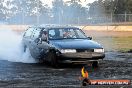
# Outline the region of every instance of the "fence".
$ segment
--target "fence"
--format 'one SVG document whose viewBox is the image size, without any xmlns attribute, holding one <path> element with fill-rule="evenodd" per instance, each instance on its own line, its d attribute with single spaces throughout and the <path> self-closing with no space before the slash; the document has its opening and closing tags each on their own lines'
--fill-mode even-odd
<svg viewBox="0 0 132 88">
<path fill-rule="evenodd" d="M 88 24 L 93 24 L 106 23 L 117 23 L 128 22 L 132 22 L 132 14 L 109 14 L 105 15 L 93 16 L 92 16 L 88 18 L 91 18 L 86 21 Z M 78 23 L 81 23 L 79 21 L 83 18 L 79 18 Z"/>
<path fill-rule="evenodd" d="M 14 18 L 10 20 L 8 20 L 8 23 L 11 24 L 23 24 L 23 25 L 27 24 L 25 25 L 30 24 L 46 24 L 44 23 L 49 24 L 75 24 L 79 25 L 86 24 L 93 24 L 108 23 L 113 23 L 128 22 L 132 22 L 132 14 L 109 14 L 103 15 L 105 14 L 101 15 L 99 15 L 93 16 L 95 15 L 91 16 L 83 17 L 84 16 L 80 17 L 67 18 L 69 17 L 65 18 L 62 13 L 58 18 L 51 17 L 47 17 L 45 18 L 37 16 L 32 18 L 33 17 L 27 17 L 23 15 L 22 16 L 22 17 L 18 19 L 19 18 Z"/>
</svg>

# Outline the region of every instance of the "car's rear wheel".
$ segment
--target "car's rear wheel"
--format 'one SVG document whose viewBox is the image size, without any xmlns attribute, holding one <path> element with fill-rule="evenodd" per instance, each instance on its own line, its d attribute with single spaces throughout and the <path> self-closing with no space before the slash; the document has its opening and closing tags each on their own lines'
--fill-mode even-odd
<svg viewBox="0 0 132 88">
<path fill-rule="evenodd" d="M 38 58 L 37 61 L 39 63 L 44 63 L 45 62 L 43 58 Z"/>
<path fill-rule="evenodd" d="M 58 64 L 58 62 L 57 57 L 55 53 L 53 52 L 49 52 L 48 55 L 48 61 L 50 62 L 51 66 L 56 67 L 60 66 Z"/>
<path fill-rule="evenodd" d="M 98 68 L 99 66 L 98 61 L 93 61 L 92 64 L 93 69 L 94 68 Z"/>
</svg>

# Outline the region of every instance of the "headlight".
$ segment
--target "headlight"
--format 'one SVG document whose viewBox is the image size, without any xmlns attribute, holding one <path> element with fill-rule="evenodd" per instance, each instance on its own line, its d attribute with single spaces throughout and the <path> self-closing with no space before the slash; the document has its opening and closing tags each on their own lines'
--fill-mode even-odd
<svg viewBox="0 0 132 88">
<path fill-rule="evenodd" d="M 94 52 L 100 52 L 100 53 L 104 52 L 104 49 L 94 49 Z"/>
<path fill-rule="evenodd" d="M 61 51 L 61 53 L 76 53 L 76 50 L 74 49 L 63 49 L 59 51 Z"/>
</svg>

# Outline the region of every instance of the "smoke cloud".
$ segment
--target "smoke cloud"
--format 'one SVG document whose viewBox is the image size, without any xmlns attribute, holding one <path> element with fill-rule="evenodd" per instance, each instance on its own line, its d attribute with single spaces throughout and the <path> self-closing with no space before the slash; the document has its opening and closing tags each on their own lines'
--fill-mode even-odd
<svg viewBox="0 0 132 88">
<path fill-rule="evenodd" d="M 12 62 L 16 62 L 31 63 L 35 63 L 35 59 L 32 58 L 29 52 L 29 50 L 25 50 L 27 51 L 24 53 L 22 47 L 22 42 L 21 44 L 22 37 L 23 36 L 19 35 L 11 30 L 7 29 L 3 29 L 3 31 L 1 28 L 0 33 L 0 60 L 7 60 Z"/>
</svg>

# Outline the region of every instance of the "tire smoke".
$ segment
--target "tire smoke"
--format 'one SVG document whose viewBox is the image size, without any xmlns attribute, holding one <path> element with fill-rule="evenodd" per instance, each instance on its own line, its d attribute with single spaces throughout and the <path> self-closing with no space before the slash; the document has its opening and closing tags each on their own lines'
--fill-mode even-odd
<svg viewBox="0 0 132 88">
<path fill-rule="evenodd" d="M 22 42 L 21 44 L 22 40 L 21 42 L 22 38 L 22 35 L 20 35 L 16 33 L 11 30 L 7 29 L 3 29 L 3 31 L 1 28 L 0 33 L 0 60 L 5 60 L 13 62 L 17 62 L 30 63 L 36 63 L 34 58 L 31 57 L 29 50 L 26 50 L 25 54 L 23 51 Z"/>
</svg>

